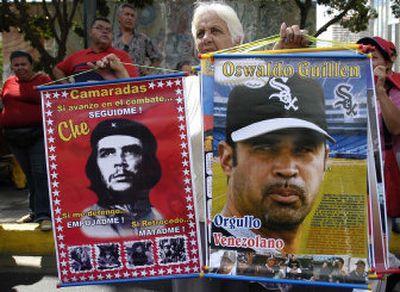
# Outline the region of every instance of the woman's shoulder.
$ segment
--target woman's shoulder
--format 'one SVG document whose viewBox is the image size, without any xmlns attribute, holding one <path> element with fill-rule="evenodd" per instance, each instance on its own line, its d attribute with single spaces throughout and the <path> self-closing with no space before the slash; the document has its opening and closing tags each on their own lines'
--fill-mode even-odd
<svg viewBox="0 0 400 292">
<path fill-rule="evenodd" d="M 33 80 L 40 82 L 42 85 L 42 83 L 46 83 L 52 81 L 49 75 L 43 72 L 37 72 L 34 77 Z"/>
<path fill-rule="evenodd" d="M 5 85 L 5 83 L 16 82 L 17 80 L 17 79 L 16 75 L 11 75 L 8 77 L 7 78 L 4 83 Z"/>
</svg>

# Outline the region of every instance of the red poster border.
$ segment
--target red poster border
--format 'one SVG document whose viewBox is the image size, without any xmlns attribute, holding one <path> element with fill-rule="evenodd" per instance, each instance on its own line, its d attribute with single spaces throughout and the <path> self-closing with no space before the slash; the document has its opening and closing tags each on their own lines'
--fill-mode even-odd
<svg viewBox="0 0 400 292">
<path fill-rule="evenodd" d="M 58 86 L 42 87 L 42 101 L 50 195 L 57 257 L 57 264 L 61 286 L 78 285 L 85 283 L 94 284 L 118 281 L 128 281 L 198 276 L 201 266 L 199 236 L 199 230 L 196 222 L 189 141 L 186 123 L 186 112 L 184 96 L 183 79 L 176 77 L 148 80 L 89 83 L 85 86 L 73 87 L 69 86 L 63 87 Z M 78 176 L 83 170 L 77 171 L 75 165 L 84 157 L 78 156 L 82 153 L 88 153 L 89 137 L 72 137 L 79 141 L 66 147 L 67 141 L 60 140 L 60 131 L 73 128 L 78 131 L 85 132 L 81 125 L 86 123 L 90 129 L 95 124 L 110 117 L 100 117 L 89 120 L 83 116 L 95 111 L 89 105 L 101 105 L 107 102 L 112 102 L 111 110 L 119 108 L 116 104 L 117 100 L 138 100 L 147 98 L 148 103 L 143 104 L 142 108 L 145 118 L 139 119 L 151 129 L 157 140 L 160 136 L 166 144 L 160 143 L 158 150 L 161 154 L 160 162 L 164 173 L 170 173 L 177 167 L 181 181 L 160 180 L 161 186 L 157 193 L 167 192 L 168 188 L 175 186 L 171 191 L 180 194 L 175 201 L 167 199 L 158 203 L 167 215 L 169 226 L 179 227 L 179 232 L 138 237 L 100 238 L 88 238 L 80 233 L 80 228 L 67 228 L 73 206 L 81 204 L 89 190 L 78 183 L 78 189 L 71 188 L 70 182 L 86 180 Z M 150 241 L 153 245 L 153 263 L 149 266 L 128 268 L 126 253 L 120 246 L 136 241 Z M 173 241 L 177 242 L 183 241 L 185 245 L 186 259 L 172 263 L 162 264 L 157 259 L 161 240 Z M 96 245 L 118 244 L 121 267 L 107 269 L 103 271 L 98 269 Z M 71 268 L 71 250 L 78 246 L 90 251 L 92 269 L 82 271 Z M 89 97 L 85 94 L 97 89 L 109 92 L 111 88 L 120 88 L 119 95 Z M 86 110 L 66 110 L 62 108 L 75 105 L 88 105 Z M 69 202 L 70 193 L 80 192 L 78 201 Z M 169 142 L 175 145 L 169 153 L 175 155 L 174 161 L 165 149 Z M 119 116 L 116 111 L 112 118 L 124 118 L 135 120 L 137 116 Z M 181 202 L 167 213 L 166 208 L 172 206 L 172 202 Z M 161 124 L 171 125 L 171 119 L 176 119 L 172 130 Z M 123 88 L 131 88 L 129 94 L 124 94 Z M 172 133 L 170 142 L 165 136 Z M 82 211 L 82 207 L 77 207 L 76 212 Z M 78 126 L 74 123 L 78 121 L 83 121 Z M 152 205 L 157 204 L 151 197 Z M 79 158 L 71 158 L 75 153 Z M 183 219 L 184 223 L 180 221 L 173 219 Z M 145 92 L 139 92 L 145 87 Z M 171 218 L 171 213 L 176 215 Z"/>
</svg>

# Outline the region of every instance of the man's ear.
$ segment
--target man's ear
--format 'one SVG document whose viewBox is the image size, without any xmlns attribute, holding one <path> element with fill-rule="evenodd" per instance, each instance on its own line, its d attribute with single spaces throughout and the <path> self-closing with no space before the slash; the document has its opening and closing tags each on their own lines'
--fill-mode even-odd
<svg viewBox="0 0 400 292">
<path fill-rule="evenodd" d="M 232 159 L 233 157 L 233 148 L 224 141 L 221 141 L 218 146 L 218 153 L 220 161 L 221 167 L 224 172 L 227 176 L 230 176 L 232 171 L 233 163 Z"/>
<path fill-rule="evenodd" d="M 328 167 L 328 166 L 329 150 L 330 152 L 329 146 L 327 143 L 325 146 L 324 164 L 324 171 L 327 171 Z"/>
</svg>

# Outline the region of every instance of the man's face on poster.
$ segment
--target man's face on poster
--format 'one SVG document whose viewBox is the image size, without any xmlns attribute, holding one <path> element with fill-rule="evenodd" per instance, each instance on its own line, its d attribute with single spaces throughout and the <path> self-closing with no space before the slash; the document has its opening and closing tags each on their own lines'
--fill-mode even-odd
<svg viewBox="0 0 400 292">
<path fill-rule="evenodd" d="M 171 247 L 169 244 L 165 244 L 163 248 L 165 255 L 169 256 L 170 255 L 172 254 Z"/>
<path fill-rule="evenodd" d="M 97 154 L 96 161 L 101 174 L 101 178 L 107 189 L 114 192 L 124 192 L 134 187 L 136 178 L 140 170 L 143 160 L 143 147 L 142 143 L 139 139 L 132 136 L 124 135 L 112 135 L 100 139 L 97 144 Z"/>
<path fill-rule="evenodd" d="M 356 270 L 358 273 L 362 273 L 365 272 L 365 264 L 361 263 L 358 263 L 356 266 Z"/>
<path fill-rule="evenodd" d="M 225 257 L 223 257 L 221 258 L 220 267 L 220 273 L 223 274 L 229 274 L 231 271 L 234 265 L 234 261 L 233 263 L 229 258 Z"/>
<path fill-rule="evenodd" d="M 145 251 L 144 250 L 142 245 L 138 245 L 139 246 L 136 246 L 135 251 L 136 252 L 134 253 L 141 254 Z"/>
<path fill-rule="evenodd" d="M 266 266 L 270 268 L 274 267 L 276 264 L 276 260 L 273 258 L 268 258 L 266 262 Z"/>
<path fill-rule="evenodd" d="M 229 178 L 229 185 L 231 189 L 233 204 L 237 212 L 242 215 L 250 214 L 262 220 L 263 226 L 273 229 L 291 229 L 297 227 L 304 219 L 310 211 L 317 195 L 323 179 L 328 150 L 324 143 L 325 139 L 309 130 L 292 129 L 274 132 L 245 141 L 236 144 L 236 163 L 231 162 L 233 167 L 224 169 Z"/>
<path fill-rule="evenodd" d="M 240 261 L 238 261 L 238 271 L 239 273 L 243 273 L 247 271 L 246 270 L 249 266 L 249 264 L 244 260 Z"/>
</svg>

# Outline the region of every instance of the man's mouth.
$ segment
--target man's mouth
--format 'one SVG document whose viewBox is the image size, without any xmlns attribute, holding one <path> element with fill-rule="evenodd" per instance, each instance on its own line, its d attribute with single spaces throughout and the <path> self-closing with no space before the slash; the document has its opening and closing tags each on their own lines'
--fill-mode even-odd
<svg viewBox="0 0 400 292">
<path fill-rule="evenodd" d="M 201 50 L 201 54 L 210 53 L 210 52 L 214 52 L 217 50 L 214 48 L 205 48 Z"/>
<path fill-rule="evenodd" d="M 113 179 L 116 181 L 119 182 L 127 182 L 128 181 L 128 177 L 126 176 L 119 176 Z"/>
<path fill-rule="evenodd" d="M 132 175 L 129 173 L 122 173 L 120 174 L 115 174 L 110 177 L 110 181 L 115 180 L 113 181 L 120 182 L 127 182 L 132 180 Z"/>
<path fill-rule="evenodd" d="M 269 197 L 273 200 L 279 203 L 284 204 L 292 204 L 299 200 L 299 197 L 295 195 L 287 195 L 275 194 L 271 194 Z"/>
<path fill-rule="evenodd" d="M 301 200 L 305 197 L 305 193 L 303 189 L 295 185 L 284 186 L 282 185 L 273 185 L 264 190 L 263 194 L 264 196 L 268 196 L 270 198 L 274 201 L 281 204 L 293 204 L 300 200 Z"/>
</svg>

